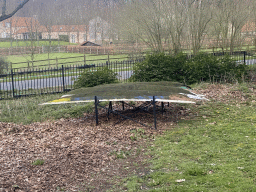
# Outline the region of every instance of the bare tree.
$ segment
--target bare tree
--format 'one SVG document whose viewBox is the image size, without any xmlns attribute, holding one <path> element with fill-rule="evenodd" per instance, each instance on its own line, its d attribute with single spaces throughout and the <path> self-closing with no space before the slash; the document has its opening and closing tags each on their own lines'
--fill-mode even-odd
<svg viewBox="0 0 256 192">
<path fill-rule="evenodd" d="M 171 41 L 167 44 L 171 44 L 170 48 L 172 48 L 175 54 L 181 51 L 182 45 L 182 39 L 184 36 L 184 32 L 187 20 L 187 14 L 185 9 L 183 8 L 185 7 L 184 2 L 183 2 L 179 0 L 162 0 L 162 12 L 161 12 L 165 22 L 167 30 L 166 33 L 166 38 L 168 42 Z"/>
<path fill-rule="evenodd" d="M 29 2 L 29 0 L 25 0 L 19 3 L 19 4 L 11 13 L 7 14 L 7 11 L 6 0 L 3 0 L 2 9 L 2 15 L 0 17 L 0 21 L 6 20 L 7 19 L 11 17 L 21 9 L 25 4 Z"/>
<path fill-rule="evenodd" d="M 163 19 L 161 11 L 162 11 L 162 7 L 161 0 L 144 0 L 140 1 L 134 1 L 127 4 L 126 10 L 126 14 L 123 19 L 124 23 L 124 27 L 129 31 L 130 35 L 136 39 L 136 45 L 139 38 L 143 42 L 149 47 L 153 50 L 159 52 L 163 51 L 164 47 L 163 46 L 163 40 L 165 36 L 166 32 L 166 26 Z"/>
<path fill-rule="evenodd" d="M 242 39 L 241 30 L 248 20 L 252 12 L 251 13 L 250 8 L 252 1 L 250 4 L 250 0 L 235 0 L 237 1 L 229 0 L 225 0 L 221 1 L 217 0 L 215 2 L 214 16 L 212 21 L 212 25 L 216 26 L 215 27 L 212 31 L 214 38 L 216 38 L 219 42 L 223 50 L 225 49 L 228 50 L 228 49 L 232 52 L 234 51 L 234 47 L 238 45 L 238 44 L 242 42 Z"/>
<path fill-rule="evenodd" d="M 32 66 L 33 69 L 34 67 L 34 63 L 35 55 L 38 43 L 37 45 L 36 42 L 38 42 L 40 35 L 41 27 L 36 17 L 30 17 L 32 18 L 28 18 L 25 20 L 27 31 L 27 37 L 30 42 L 30 53 L 29 55 L 31 60 Z"/>
<path fill-rule="evenodd" d="M 184 9 L 185 8 L 187 12 L 188 19 L 187 20 L 187 34 L 188 44 L 190 44 L 194 54 L 197 54 L 201 47 L 208 28 L 207 29 L 208 25 L 212 18 L 212 2 L 210 1 L 196 0 L 186 0 Z"/>
</svg>

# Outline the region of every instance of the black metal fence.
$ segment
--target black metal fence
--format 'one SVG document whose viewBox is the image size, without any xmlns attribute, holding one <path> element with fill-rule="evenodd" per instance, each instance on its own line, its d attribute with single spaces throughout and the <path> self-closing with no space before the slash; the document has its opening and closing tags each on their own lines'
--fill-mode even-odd
<svg viewBox="0 0 256 192">
<path fill-rule="evenodd" d="M 140 62 L 144 59 L 120 61 L 112 62 L 108 62 L 100 64 L 84 65 L 62 65 L 61 67 L 57 67 L 40 69 L 26 69 L 22 70 L 18 69 L 12 69 L 10 73 L 0 75 L 0 99 L 14 98 L 32 95 L 48 94 L 55 93 L 59 93 L 72 90 L 74 86 L 74 81 L 84 72 L 88 70 L 92 71 L 96 71 L 101 68 L 107 67 L 117 73 L 117 77 L 120 82 L 127 82 L 133 71 L 133 67 L 136 62 Z"/>
<path fill-rule="evenodd" d="M 255 51 L 236 51 L 234 52 L 219 52 L 211 53 L 215 56 L 220 57 L 228 54 L 229 55 L 236 61 L 239 63 L 245 63 L 247 65 L 252 65 L 256 64 L 256 58 Z"/>
<path fill-rule="evenodd" d="M 20 97 L 32 95 L 48 94 L 55 93 L 59 93 L 71 90 L 74 88 L 74 82 L 83 72 L 87 70 L 96 71 L 101 68 L 106 66 L 113 71 L 118 74 L 117 77 L 120 82 L 127 82 L 129 77 L 132 75 L 135 62 L 140 62 L 144 60 L 144 58 L 135 60 L 118 61 L 112 62 L 107 62 L 100 64 L 92 64 L 88 65 L 84 64 L 68 65 L 63 65 L 54 67 L 46 68 L 22 69 L 13 69 L 8 73 L 0 75 L 0 99 L 4 99 Z M 252 65 L 256 64 L 256 54 L 251 52 L 241 51 L 242 52 L 224 53 L 225 52 L 217 53 L 211 53 L 215 56 L 221 57 L 226 54 L 230 54 L 234 60 L 238 63 L 244 63 L 248 65 Z"/>
</svg>

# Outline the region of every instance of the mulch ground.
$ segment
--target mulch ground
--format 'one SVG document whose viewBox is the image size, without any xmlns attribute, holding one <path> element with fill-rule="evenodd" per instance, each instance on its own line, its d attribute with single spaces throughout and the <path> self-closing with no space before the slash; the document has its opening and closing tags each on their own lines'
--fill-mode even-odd
<svg viewBox="0 0 256 192">
<path fill-rule="evenodd" d="M 133 175 L 145 175 L 150 171 L 145 164 L 145 159 L 151 158 L 143 152 L 153 139 L 156 134 L 161 134 L 163 130 L 169 129 L 180 119 L 190 117 L 190 109 L 177 105 L 171 105 L 169 108 L 166 104 L 166 110 L 162 116 L 161 110 L 158 110 L 157 122 L 158 130 L 150 129 L 153 125 L 152 108 L 146 113 L 135 111 L 128 107 L 122 114 L 130 116 L 136 114 L 133 118 L 137 121 L 149 126 L 145 127 L 138 123 L 129 120 L 125 120 L 116 115 L 112 114 L 108 120 L 105 109 L 100 110 L 99 120 L 100 124 L 95 127 L 95 117 L 91 114 L 84 114 L 84 118 L 70 119 L 62 119 L 52 122 L 35 123 L 28 125 L 22 125 L 0 122 L 0 192 L 15 191 L 103 191 L 116 188 L 115 184 L 121 181 L 122 178 Z M 234 88 L 221 85 L 210 85 L 202 90 L 195 90 L 195 92 L 206 95 L 207 98 L 218 101 L 223 101 L 228 98 L 242 101 L 246 101 L 247 96 L 239 91 L 234 91 Z M 39 158 L 44 161 L 44 165 L 33 165 L 32 163 Z M 122 104 L 115 104 L 114 109 L 122 111 Z M 138 106 L 143 103 L 137 103 Z"/>
<path fill-rule="evenodd" d="M 0 122 L 0 191 L 88 191 L 103 191 L 113 188 L 113 184 L 130 175 L 145 175 L 148 171 L 145 167 L 145 159 L 150 158 L 143 153 L 150 140 L 154 139 L 154 135 L 161 133 L 163 127 L 174 124 L 180 117 L 187 113 L 188 109 L 175 105 L 171 105 L 163 115 L 159 111 L 157 122 L 158 130 L 152 129 L 153 123 L 152 108 L 148 108 L 148 114 L 126 106 L 126 110 L 121 114 L 131 116 L 137 114 L 133 117 L 137 123 L 130 120 L 125 120 L 116 115 L 110 115 L 110 120 L 107 117 L 105 109 L 99 109 L 99 125 L 95 127 L 95 119 L 94 114 L 85 114 L 83 118 L 71 119 L 62 119 L 52 122 L 35 123 L 28 125 L 22 125 Z M 33 165 L 32 163 L 37 159 L 44 160 L 44 165 Z M 116 110 L 122 110 L 122 104 L 116 104 L 112 107 Z M 144 127 L 137 122 L 145 123 L 148 127 Z"/>
</svg>

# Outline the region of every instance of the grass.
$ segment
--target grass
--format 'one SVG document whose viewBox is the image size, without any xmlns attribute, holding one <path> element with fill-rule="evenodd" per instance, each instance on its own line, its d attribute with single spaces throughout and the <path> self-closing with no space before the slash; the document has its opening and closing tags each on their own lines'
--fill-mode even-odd
<svg viewBox="0 0 256 192">
<path fill-rule="evenodd" d="M 52 53 L 49 55 L 49 59 L 53 59 L 48 61 L 48 54 L 35 54 L 34 57 L 34 67 L 38 67 L 42 68 L 49 67 L 57 67 L 55 66 L 61 67 L 61 65 L 71 65 L 84 64 L 84 54 L 76 53 Z M 13 63 L 12 64 L 12 68 L 27 68 L 28 66 L 28 62 L 30 62 L 30 67 L 32 67 L 31 59 L 31 55 L 13 55 L 6 57 L 7 62 Z M 94 55 L 86 54 L 86 64 L 96 64 L 105 63 L 108 59 L 108 55 Z M 128 55 L 123 54 L 119 54 L 121 55 L 110 55 L 109 58 L 112 61 L 118 61 L 127 60 Z M 75 58 L 69 58 L 71 57 L 77 57 Z M 46 60 L 44 61 L 41 60 Z"/>
<path fill-rule="evenodd" d="M 30 41 L 16 41 L 14 39 L 11 46 L 11 42 L 9 41 L 4 42 L 0 42 L 0 48 L 4 48 L 17 47 L 28 47 L 32 44 L 31 43 Z M 77 45 L 77 44 L 61 41 L 57 42 L 59 41 L 51 41 L 51 46 L 64 45 Z M 35 46 L 49 46 L 49 41 L 38 41 L 34 42 L 35 44 Z"/>
<path fill-rule="evenodd" d="M 56 119 L 74 117 L 81 117 L 86 112 L 92 112 L 93 108 L 93 103 L 85 104 L 75 104 L 59 105 L 55 105 L 39 106 L 39 104 L 53 100 L 59 98 L 62 94 L 57 94 L 53 95 L 46 95 L 22 98 L 14 100 L 0 100 L 0 122 L 8 122 L 28 124 L 34 122 L 40 122 L 48 120 L 52 120 Z"/>
<path fill-rule="evenodd" d="M 124 182 L 124 186 L 129 191 L 139 191 L 142 187 L 148 191 L 229 191 L 256 191 L 255 179 L 256 173 L 256 157 L 255 153 L 256 145 L 256 117 L 255 104 L 250 101 L 244 104 L 230 103 L 217 103 L 211 102 L 192 109 L 194 113 L 199 114 L 196 118 L 179 122 L 172 130 L 166 132 L 161 136 L 157 136 L 149 149 L 149 154 L 153 157 L 149 161 L 151 165 L 151 174 L 141 177 L 135 176 L 128 178 Z"/>
<path fill-rule="evenodd" d="M 33 163 L 32 161 L 32 165 L 37 165 L 35 166 L 39 165 L 43 165 L 44 164 L 44 160 L 39 159 L 35 160 Z"/>
<path fill-rule="evenodd" d="M 238 191 L 256 191 L 255 176 L 256 178 L 256 157 L 255 153 L 256 147 L 256 125 L 255 96 L 251 95 L 250 99 L 246 102 L 235 103 L 227 100 L 226 103 L 216 102 L 209 102 L 203 105 L 195 106 L 188 106 L 196 116 L 188 120 L 182 120 L 171 129 L 158 136 L 148 145 L 148 153 L 152 158 L 147 160 L 151 165 L 148 169 L 150 170 L 148 174 L 143 176 L 135 176 L 129 177 L 123 180 L 123 187 L 128 191 L 191 191 Z M 12 100 L 0 101 L 0 106 L 1 112 L 0 121 L 20 123 L 28 123 L 50 119 L 73 117 L 77 117 L 88 111 L 93 109 L 93 104 L 85 105 L 81 104 L 71 105 L 37 106 L 40 103 L 58 98 L 61 95 L 48 95 Z M 127 158 L 132 155 L 126 151 L 120 151 L 112 154 L 120 159 Z M 138 129 L 133 131 L 133 140 L 139 139 L 143 134 L 143 130 Z M 242 84 L 235 89 L 248 93 L 252 93 L 246 84 Z M 139 154 L 143 152 L 138 151 Z"/>
</svg>

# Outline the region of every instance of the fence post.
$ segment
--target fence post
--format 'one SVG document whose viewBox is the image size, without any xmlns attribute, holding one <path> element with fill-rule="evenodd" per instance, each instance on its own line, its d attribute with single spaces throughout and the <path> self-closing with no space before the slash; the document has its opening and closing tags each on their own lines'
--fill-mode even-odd
<svg viewBox="0 0 256 192">
<path fill-rule="evenodd" d="M 110 63 L 110 59 L 109 52 L 108 53 L 108 63 Z"/>
<path fill-rule="evenodd" d="M 30 68 L 29 64 L 29 60 L 28 63 L 28 70 Z"/>
<path fill-rule="evenodd" d="M 65 92 L 65 84 L 64 71 L 64 66 L 62 64 L 62 74 L 63 88 L 63 92 Z"/>
<path fill-rule="evenodd" d="M 84 53 L 84 65 L 86 65 L 86 55 Z"/>
<path fill-rule="evenodd" d="M 58 58 L 56 56 L 56 67 L 58 67 Z"/>
<path fill-rule="evenodd" d="M 14 84 L 13 73 L 13 69 L 11 69 L 12 83 L 12 89 L 13 99 L 15 97 L 14 88 Z"/>
</svg>

